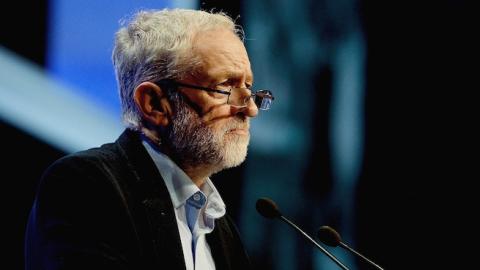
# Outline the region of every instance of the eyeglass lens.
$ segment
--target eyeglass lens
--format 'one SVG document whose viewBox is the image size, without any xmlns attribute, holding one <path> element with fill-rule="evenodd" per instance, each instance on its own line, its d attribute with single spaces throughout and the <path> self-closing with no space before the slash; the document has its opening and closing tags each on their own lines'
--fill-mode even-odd
<svg viewBox="0 0 480 270">
<path fill-rule="evenodd" d="M 246 89 L 238 88 L 232 88 L 230 94 L 228 98 L 228 104 L 239 106 L 245 106 L 248 102 L 252 96 L 256 105 L 260 110 L 268 110 L 271 106 L 273 98 L 272 93 L 268 90 L 260 90 L 251 95 L 250 94 L 246 95 L 246 91 L 241 91 Z"/>
<path fill-rule="evenodd" d="M 273 97 L 270 91 L 268 90 L 260 90 L 255 93 L 255 98 L 254 96 L 255 103 L 260 110 L 266 110 L 270 109 L 272 101 L 273 101 Z"/>
</svg>

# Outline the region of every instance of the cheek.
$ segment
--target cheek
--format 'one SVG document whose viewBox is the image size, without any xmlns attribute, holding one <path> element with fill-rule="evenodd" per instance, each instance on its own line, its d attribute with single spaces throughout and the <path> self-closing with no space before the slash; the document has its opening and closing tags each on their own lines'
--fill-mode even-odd
<svg viewBox="0 0 480 270">
<path fill-rule="evenodd" d="M 221 104 L 223 105 L 214 105 L 212 106 L 203 114 L 202 119 L 204 122 L 206 124 L 213 127 L 221 125 L 229 121 L 233 114 L 232 113 L 230 106 L 225 104 Z"/>
</svg>

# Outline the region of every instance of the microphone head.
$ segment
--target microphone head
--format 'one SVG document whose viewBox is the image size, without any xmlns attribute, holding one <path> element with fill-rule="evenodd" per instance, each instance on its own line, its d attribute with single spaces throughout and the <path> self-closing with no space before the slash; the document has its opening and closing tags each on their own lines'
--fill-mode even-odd
<svg viewBox="0 0 480 270">
<path fill-rule="evenodd" d="M 270 219 L 277 218 L 281 216 L 281 214 L 275 202 L 268 198 L 261 198 L 257 200 L 256 204 L 256 208 L 259 213 L 263 216 Z"/>
<path fill-rule="evenodd" d="M 327 245 L 335 247 L 339 245 L 342 241 L 341 237 L 337 231 L 336 231 L 332 228 L 328 226 L 324 226 L 320 227 L 317 233 L 317 236 L 320 241 Z"/>
</svg>

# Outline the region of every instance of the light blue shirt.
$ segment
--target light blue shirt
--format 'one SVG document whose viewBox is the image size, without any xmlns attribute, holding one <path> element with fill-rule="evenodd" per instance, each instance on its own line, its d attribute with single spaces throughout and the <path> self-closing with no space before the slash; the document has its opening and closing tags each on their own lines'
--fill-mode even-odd
<svg viewBox="0 0 480 270">
<path fill-rule="evenodd" d="M 180 168 L 166 155 L 156 150 L 144 139 L 142 143 L 153 160 L 165 183 L 174 207 L 177 223 L 182 245 L 185 262 L 187 270 L 201 269 L 202 270 L 215 270 L 215 265 L 205 235 L 213 231 L 215 224 L 215 220 L 225 215 L 226 211 L 225 205 L 219 193 L 209 178 L 207 178 L 205 183 L 201 188 L 197 187 L 186 173 Z"/>
</svg>

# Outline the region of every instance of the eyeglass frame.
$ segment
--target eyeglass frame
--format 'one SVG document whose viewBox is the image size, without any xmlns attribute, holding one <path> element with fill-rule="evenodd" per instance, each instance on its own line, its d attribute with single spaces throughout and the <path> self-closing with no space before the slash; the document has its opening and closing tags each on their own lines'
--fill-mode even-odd
<svg viewBox="0 0 480 270">
<path fill-rule="evenodd" d="M 172 79 L 163 79 L 152 83 L 158 84 L 156 85 L 163 84 L 172 85 L 189 88 L 192 89 L 223 94 L 228 96 L 226 104 L 233 106 L 240 107 L 247 107 L 246 101 L 244 105 L 234 105 L 229 103 L 229 99 L 231 94 L 231 90 L 234 89 L 241 89 L 248 90 L 251 92 L 248 97 L 248 98 L 252 98 L 257 97 L 259 93 L 264 93 L 268 95 L 272 102 L 274 100 L 274 96 L 273 96 L 271 91 L 269 90 L 261 90 L 253 91 L 253 90 L 249 88 L 231 87 L 229 91 L 214 89 L 206 87 L 194 85 L 178 82 Z M 271 105 L 266 109 L 261 109 L 259 105 L 254 101 L 254 102 L 258 109 L 263 110 L 269 110 Z"/>
</svg>

